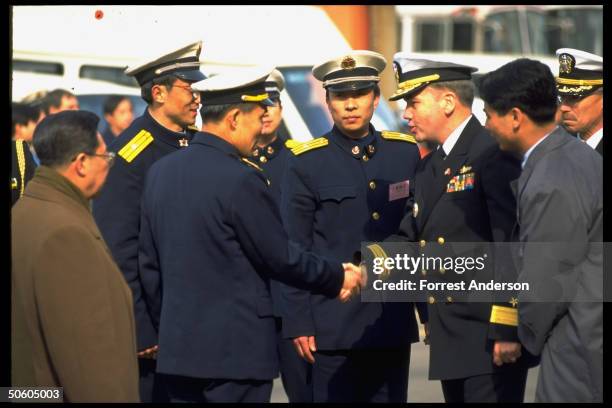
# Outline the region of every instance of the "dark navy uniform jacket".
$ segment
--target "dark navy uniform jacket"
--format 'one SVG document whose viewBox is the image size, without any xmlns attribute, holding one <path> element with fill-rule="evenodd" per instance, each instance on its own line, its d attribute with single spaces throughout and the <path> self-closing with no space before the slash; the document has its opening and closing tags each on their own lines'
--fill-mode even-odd
<svg viewBox="0 0 612 408">
<path fill-rule="evenodd" d="M 264 147 L 257 147 L 253 152 L 253 156 L 249 159 L 258 164 L 264 170 L 264 174 L 270 182 L 270 191 L 280 206 L 281 182 L 285 169 L 287 159 L 289 155 L 289 151 L 285 146 L 284 141 L 278 136 L 275 141 Z M 282 300 L 280 292 L 280 283 L 275 280 L 271 280 L 271 290 L 273 301 L 273 307 L 275 316 L 280 317 L 282 308 Z M 262 239 L 266 239 L 266 232 L 265 229 L 261 232 Z"/>
<path fill-rule="evenodd" d="M 509 242 L 516 219 L 516 202 L 511 189 L 511 181 L 518 178 L 521 170 L 519 161 L 502 151 L 486 129 L 472 116 L 448 156 L 442 160 L 439 151 L 435 151 L 423 159 L 417 171 L 415 186 L 415 202 L 419 211 L 410 210 L 400 225 L 400 235 L 412 242 L 419 241 L 427 251 L 426 245 L 450 245 L 454 242 L 475 245 L 482 242 Z M 502 324 L 491 321 L 493 304 L 480 302 L 456 302 L 453 297 L 438 297 L 431 295 L 428 301 L 430 333 L 430 379 L 454 379 L 486 374 L 512 369 L 516 365 L 508 364 L 498 367 L 494 365 L 492 355 L 493 342 L 497 340 L 518 341 L 516 326 L 511 326 L 509 320 Z M 532 358 L 523 348 L 523 355 L 517 365 L 535 365 Z M 491 269 L 485 269 L 477 274 L 488 273 L 489 277 L 474 275 L 480 281 L 486 282 L 495 278 Z M 500 305 L 506 313 L 512 313 L 513 308 L 508 299 Z M 437 275 L 437 279 L 452 279 L 454 274 L 449 270 L 442 275 Z M 469 283 L 470 279 L 467 272 L 461 276 Z M 440 271 L 428 271 L 429 275 Z"/>
<path fill-rule="evenodd" d="M 189 129 L 186 133 L 174 132 L 162 126 L 145 110 L 144 114 L 138 118 L 123 132 L 118 136 L 108 149 L 118 153 L 116 160 L 99 195 L 93 202 L 93 214 L 103 237 L 132 291 L 134 300 L 138 350 L 142 350 L 156 344 L 156 334 L 151 322 L 150 316 L 142 297 L 142 292 L 138 269 L 138 237 L 140 226 L 140 204 L 145 177 L 152 164 L 162 157 L 179 149 L 193 135 Z"/>
<path fill-rule="evenodd" d="M 253 152 L 253 156 L 249 159 L 264 169 L 264 173 L 270 182 L 271 191 L 276 199 L 280 200 L 281 188 L 280 188 L 282 179 L 286 165 L 286 162 L 289 155 L 289 151 L 285 146 L 284 142 L 281 138 L 277 137 L 275 141 L 263 147 L 258 147 Z"/>
<path fill-rule="evenodd" d="M 282 225 L 278 208 L 262 171 L 246 160 L 239 157 L 237 149 L 222 139 L 209 133 L 197 133 L 189 148 L 170 155 L 153 165 L 148 176 L 142 202 L 142 223 L 139 259 L 144 292 L 159 334 L 158 373 L 204 378 L 271 380 L 278 375 L 275 326 L 269 289 L 269 279 L 274 278 L 285 283 L 315 290 L 325 296 L 337 297 L 345 277 L 339 261 L 328 261 L 301 250 L 294 243 L 290 243 Z"/>
<path fill-rule="evenodd" d="M 291 150 L 298 155 L 290 155 L 282 185 L 281 208 L 284 224 L 290 237 L 314 252 L 352 262 L 355 252 L 360 250 L 362 241 L 379 241 L 396 232 L 403 215 L 408 197 L 409 183 L 412 183 L 419 156 L 418 146 L 405 135 L 396 140 L 386 139 L 370 125 L 370 134 L 357 142 L 347 138 L 335 127 L 326 135 Z M 404 348 L 419 340 L 413 303 L 363 303 L 357 298 L 343 305 L 337 300 L 283 286 L 284 313 L 283 318 L 283 335 L 288 338 L 314 335 L 318 350 L 378 349 Z"/>
</svg>

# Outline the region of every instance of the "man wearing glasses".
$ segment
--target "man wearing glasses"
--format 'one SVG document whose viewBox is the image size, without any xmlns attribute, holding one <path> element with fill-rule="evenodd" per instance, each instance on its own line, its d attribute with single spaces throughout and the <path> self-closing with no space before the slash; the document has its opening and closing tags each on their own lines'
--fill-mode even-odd
<svg viewBox="0 0 612 408">
<path fill-rule="evenodd" d="M 94 113 L 83 111 L 65 111 L 46 117 L 35 130 L 34 145 L 41 163 L 21 198 L 12 209 L 12 346 L 12 385 L 22 387 L 63 387 L 64 402 L 138 402 L 139 398 L 134 319 L 131 292 L 106 247 L 90 211 L 89 200 L 100 190 L 106 179 L 114 154 L 106 151 L 105 143 L 97 130 L 98 118 Z"/>
<path fill-rule="evenodd" d="M 160 385 L 155 380 L 155 361 L 157 350 L 157 335 L 153 327 L 149 313 L 142 297 L 141 279 L 138 269 L 138 240 L 140 221 L 140 202 L 146 174 L 151 165 L 163 156 L 187 146 L 191 140 L 200 100 L 199 94 L 191 89 L 191 83 L 206 79 L 199 69 L 202 42 L 198 41 L 126 70 L 126 75 L 135 77 L 141 88 L 141 95 L 148 105 L 148 109 L 117 137 L 109 149 L 118 155 L 117 162 L 108 175 L 108 181 L 93 205 L 94 217 L 111 252 L 133 293 L 140 375 L 140 393 L 143 402 L 164 401 Z"/>
<path fill-rule="evenodd" d="M 557 79 L 557 87 L 559 95 L 562 125 L 570 132 L 578 135 L 579 139 L 583 141 L 603 156 L 603 57 L 583 51 L 569 48 L 562 48 L 555 51 L 559 61 L 559 75 Z"/>
</svg>

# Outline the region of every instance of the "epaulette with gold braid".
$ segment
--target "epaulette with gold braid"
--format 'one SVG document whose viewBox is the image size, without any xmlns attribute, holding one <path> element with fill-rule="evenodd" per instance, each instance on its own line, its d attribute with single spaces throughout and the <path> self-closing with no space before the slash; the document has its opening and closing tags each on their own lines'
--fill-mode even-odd
<svg viewBox="0 0 612 408">
<path fill-rule="evenodd" d="M 301 143 L 297 146 L 291 149 L 292 153 L 297 156 L 306 152 L 312 150 L 328 145 L 329 141 L 325 137 L 321 137 L 307 142 Z"/>
<path fill-rule="evenodd" d="M 129 163 L 135 159 L 154 139 L 150 132 L 143 129 L 127 143 L 124 147 L 119 150 L 118 155 L 124 159 Z"/>
<path fill-rule="evenodd" d="M 294 139 L 289 139 L 285 141 L 285 145 L 288 149 L 292 149 L 302 144 L 302 142 L 300 142 Z"/>
<path fill-rule="evenodd" d="M 256 164 L 252 162 L 246 158 L 241 158 L 241 162 L 242 161 L 248 165 L 258 170 L 263 172 L 263 169 Z"/>
<path fill-rule="evenodd" d="M 398 132 L 388 131 L 382 131 L 381 134 L 382 138 L 386 139 L 387 140 L 393 140 L 404 141 L 412 143 L 416 143 L 416 141 L 413 135 L 406 134 Z"/>
</svg>

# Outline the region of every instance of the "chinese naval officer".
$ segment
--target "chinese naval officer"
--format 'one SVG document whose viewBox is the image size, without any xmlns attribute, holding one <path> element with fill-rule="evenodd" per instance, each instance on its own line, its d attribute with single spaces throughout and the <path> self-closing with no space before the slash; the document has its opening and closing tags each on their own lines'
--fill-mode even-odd
<svg viewBox="0 0 612 408">
<path fill-rule="evenodd" d="M 406 103 L 404 116 L 417 141 L 433 142 L 439 146 L 434 152 L 425 157 L 417 172 L 414 184 L 414 204 L 402 221 L 399 233 L 391 239 L 419 242 L 417 252 L 441 251 L 455 243 L 462 243 L 472 253 L 481 253 L 492 242 L 507 242 L 511 240 L 512 230 L 516 223 L 515 200 L 510 184 L 520 176 L 520 164 L 517 159 L 501 151 L 495 140 L 473 115 L 471 109 L 474 93 L 472 74 L 477 68 L 438 60 L 424 59 L 400 52 L 394 55 L 397 89 L 390 100 L 404 99 Z M 457 301 L 461 294 L 428 297 L 429 336 L 430 348 L 429 379 L 440 380 L 446 402 L 523 402 L 528 367 L 536 365 L 538 360 L 522 349 L 518 339 L 516 299 L 493 297 L 476 302 Z M 469 275 L 486 282 L 504 271 L 504 275 L 517 272 L 501 262 L 497 255 L 494 262 L 477 274 L 458 275 L 451 270 L 425 270 L 426 277 L 449 282 L 458 277 L 465 278 Z"/>
<path fill-rule="evenodd" d="M 159 335 L 159 351 L 157 357 L 157 372 L 161 373 L 171 402 L 263 402 L 271 400 L 272 379 L 279 375 L 275 335 L 275 324 L 270 293 L 270 278 L 346 302 L 362 283 L 360 268 L 331 257 L 325 259 L 308 252 L 289 240 L 282 225 L 277 205 L 262 170 L 248 160 L 262 127 L 262 119 L 270 102 L 264 84 L 272 68 L 253 68 L 227 75 L 222 74 L 194 84 L 194 89 L 201 91 L 203 132 L 196 134 L 189 148 L 170 154 L 153 165 L 147 177 L 142 204 L 139 262 L 145 297 Z"/>
<path fill-rule="evenodd" d="M 100 194 L 93 202 L 93 213 L 100 230 L 111 252 L 133 293 L 139 355 L 141 398 L 143 402 L 155 402 L 164 400 L 161 384 L 154 378 L 157 341 L 148 310 L 143 301 L 137 260 L 141 197 L 146 173 L 153 163 L 167 154 L 187 146 L 192 135 L 200 100 L 199 93 L 191 90 L 191 84 L 206 78 L 199 69 L 202 44 L 200 40 L 127 69 L 125 74 L 135 77 L 141 88 L 141 96 L 147 103 L 147 110 L 119 135 L 109 149 L 117 153 L 117 159 Z"/>
<path fill-rule="evenodd" d="M 326 91 L 326 102 L 334 124 L 328 133 L 292 149 L 281 188 L 281 208 L 284 224 L 290 237 L 311 251 L 335 258 L 350 258 L 358 251 L 363 241 L 379 241 L 396 232 L 405 211 L 419 158 L 419 152 L 413 136 L 390 131 L 377 131 L 370 122 L 380 99 L 379 78 L 387 62 L 381 54 L 365 50 L 356 50 L 322 63 L 313 68 L 313 73 Z M 297 352 L 311 364 L 311 390 L 314 402 L 406 402 L 411 343 L 419 341 L 414 304 L 352 301 L 348 306 L 315 293 L 283 285 L 283 331 L 285 337 L 293 339 Z"/>
<path fill-rule="evenodd" d="M 259 165 L 270 182 L 270 189 L 279 204 L 280 202 L 280 186 L 289 153 L 289 147 L 294 147 L 300 144 L 292 139 L 284 141 L 278 133 L 281 126 L 283 109 L 280 95 L 285 86 L 284 76 L 278 69 L 274 69 L 265 82 L 266 91 L 273 105 L 268 106 L 262 120 L 262 129 L 252 153 L 250 160 Z M 276 323 L 278 353 L 280 373 L 283 386 L 288 398 L 289 402 L 309 402 L 313 399 L 311 391 L 307 385 L 310 365 L 296 354 L 292 340 L 283 338 L 282 333 L 282 301 L 279 281 L 271 280 L 270 285 L 273 307 Z M 266 239 L 264 229 L 261 239 Z"/>
</svg>

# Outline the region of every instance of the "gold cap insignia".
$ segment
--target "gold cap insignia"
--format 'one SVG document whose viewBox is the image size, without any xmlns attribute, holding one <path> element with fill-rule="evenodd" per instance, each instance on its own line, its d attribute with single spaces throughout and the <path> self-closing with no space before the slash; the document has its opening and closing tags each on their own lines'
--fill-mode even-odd
<svg viewBox="0 0 612 408">
<path fill-rule="evenodd" d="M 565 53 L 564 53 L 559 56 L 559 65 L 560 63 L 559 69 L 560 73 L 565 74 L 569 74 L 572 72 L 575 65 L 575 61 L 574 57 L 569 54 Z"/>
<path fill-rule="evenodd" d="M 355 68 L 356 66 L 356 61 L 350 56 L 345 56 L 341 63 L 341 68 L 347 70 L 351 70 Z"/>
</svg>

